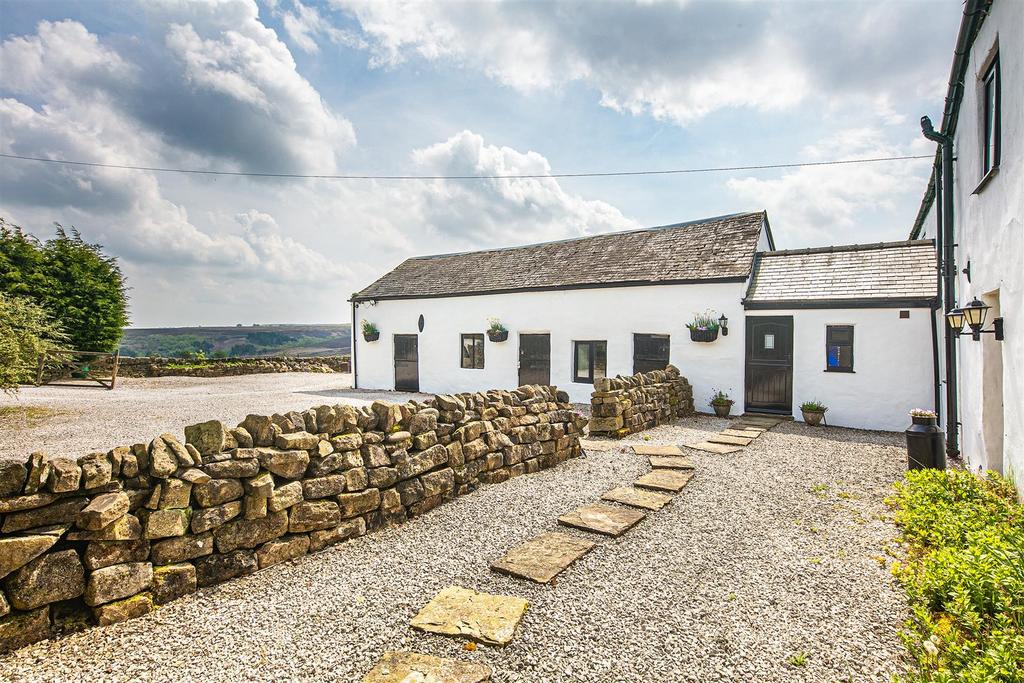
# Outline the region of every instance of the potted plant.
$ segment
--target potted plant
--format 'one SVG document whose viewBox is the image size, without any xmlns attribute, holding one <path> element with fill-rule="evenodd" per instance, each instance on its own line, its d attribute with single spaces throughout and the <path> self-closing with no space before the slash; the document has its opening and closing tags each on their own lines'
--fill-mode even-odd
<svg viewBox="0 0 1024 683">
<path fill-rule="evenodd" d="M 366 342 L 373 342 L 378 340 L 380 334 L 378 329 L 375 324 L 364 319 L 360 324 L 362 333 Z"/>
<path fill-rule="evenodd" d="M 818 426 L 821 422 L 828 407 L 816 400 L 802 402 L 800 406 L 804 422 L 811 426 Z"/>
<path fill-rule="evenodd" d="M 729 416 L 734 401 L 730 399 L 727 393 L 721 390 L 715 390 L 708 404 L 713 407 L 716 415 L 723 418 Z"/>
<path fill-rule="evenodd" d="M 715 341 L 719 335 L 720 325 L 713 312 L 709 310 L 701 314 L 695 314 L 693 321 L 686 325 L 690 332 L 691 341 L 707 343 Z"/>
<path fill-rule="evenodd" d="M 505 342 L 508 338 L 508 331 L 497 318 L 488 318 L 489 327 L 487 333 L 491 342 Z"/>
</svg>

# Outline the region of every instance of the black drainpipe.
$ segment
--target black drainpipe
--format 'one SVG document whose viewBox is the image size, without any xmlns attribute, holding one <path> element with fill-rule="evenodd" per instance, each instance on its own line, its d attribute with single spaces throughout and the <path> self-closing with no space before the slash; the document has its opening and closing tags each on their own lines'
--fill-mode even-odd
<svg viewBox="0 0 1024 683">
<path fill-rule="evenodd" d="M 934 398 L 935 411 L 941 423 L 943 413 L 941 400 L 942 382 L 939 359 L 938 326 L 947 327 L 945 320 L 936 320 L 936 312 L 942 309 L 943 291 L 943 284 L 941 258 L 937 258 L 936 269 L 936 304 L 932 311 L 932 319 L 931 332 L 933 352 Z M 941 164 L 936 164 L 934 168 L 933 177 L 935 196 L 934 202 L 936 219 L 936 244 L 937 254 L 941 254 L 943 246 L 943 220 L 941 182 L 942 177 Z"/>
<path fill-rule="evenodd" d="M 357 375 L 356 348 L 356 312 L 357 304 L 353 297 L 351 304 L 351 328 L 350 332 L 351 354 L 352 388 L 358 388 Z"/>
<path fill-rule="evenodd" d="M 936 207 L 942 214 L 942 225 L 939 244 L 940 271 L 943 291 L 942 310 L 948 312 L 954 308 L 956 295 L 955 290 L 954 240 L 953 231 L 954 220 L 953 191 L 953 137 L 934 131 L 931 120 L 926 116 L 921 119 L 922 132 L 927 139 L 941 144 L 942 153 L 941 184 L 936 182 L 937 191 L 942 193 L 936 196 Z M 956 338 L 949 326 L 944 324 L 945 336 L 946 392 L 946 456 L 951 457 L 959 456 L 958 427 Z M 946 463 L 935 463 L 943 469 Z"/>
</svg>

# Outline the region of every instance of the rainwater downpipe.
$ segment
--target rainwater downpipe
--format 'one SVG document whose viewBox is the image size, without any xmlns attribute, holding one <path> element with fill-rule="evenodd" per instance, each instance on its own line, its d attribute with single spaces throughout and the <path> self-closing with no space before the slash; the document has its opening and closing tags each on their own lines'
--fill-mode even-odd
<svg viewBox="0 0 1024 683">
<path fill-rule="evenodd" d="M 940 275 L 942 286 L 942 309 L 945 314 L 955 307 L 955 288 L 954 242 L 953 227 L 954 223 L 953 190 L 953 140 L 951 136 L 936 132 L 930 119 L 926 116 L 921 118 L 921 126 L 924 137 L 941 145 L 941 183 L 936 182 L 936 205 L 941 214 L 941 229 L 937 235 L 940 258 Z M 942 324 L 945 332 L 946 411 L 946 457 L 955 457 L 959 455 L 959 422 L 957 392 L 957 372 L 956 339 L 948 325 Z M 939 465 L 944 468 L 946 463 Z"/>
</svg>

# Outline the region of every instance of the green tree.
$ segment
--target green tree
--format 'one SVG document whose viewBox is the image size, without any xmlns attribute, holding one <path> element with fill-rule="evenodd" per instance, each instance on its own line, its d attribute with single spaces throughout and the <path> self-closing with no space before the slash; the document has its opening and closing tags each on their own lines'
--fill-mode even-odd
<svg viewBox="0 0 1024 683">
<path fill-rule="evenodd" d="M 65 336 L 43 308 L 27 298 L 0 294 L 0 390 L 7 392 L 15 391 L 18 384 L 32 381 L 42 354 L 46 349 L 65 341 Z"/>
<path fill-rule="evenodd" d="M 29 298 L 49 312 L 67 334 L 68 343 L 76 349 L 87 351 L 114 351 L 128 322 L 126 285 L 116 258 L 104 255 L 101 245 L 87 243 L 73 227 L 69 235 L 58 223 L 56 236 L 43 244 L 20 228 L 0 219 L 0 292 Z"/>
</svg>

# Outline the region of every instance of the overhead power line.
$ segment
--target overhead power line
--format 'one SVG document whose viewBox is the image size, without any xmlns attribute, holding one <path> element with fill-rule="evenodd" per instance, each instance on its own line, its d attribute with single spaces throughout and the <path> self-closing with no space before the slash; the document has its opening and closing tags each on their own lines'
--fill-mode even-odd
<svg viewBox="0 0 1024 683">
<path fill-rule="evenodd" d="M 469 180 L 575 178 L 638 176 L 708 173 L 738 171 L 747 171 L 861 164 L 924 159 L 933 159 L 934 155 L 915 155 L 842 160 L 699 168 L 629 171 L 557 173 L 537 174 L 477 175 L 418 175 L 412 174 L 390 175 L 326 174 L 308 174 L 212 170 L 101 163 L 47 158 L 1 153 L 1 158 L 84 167 L 187 174 L 296 179 L 354 180 Z"/>
</svg>

